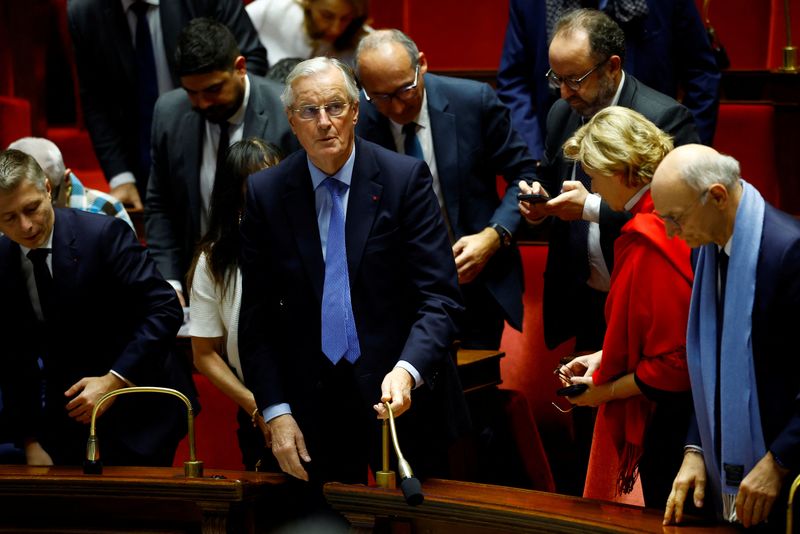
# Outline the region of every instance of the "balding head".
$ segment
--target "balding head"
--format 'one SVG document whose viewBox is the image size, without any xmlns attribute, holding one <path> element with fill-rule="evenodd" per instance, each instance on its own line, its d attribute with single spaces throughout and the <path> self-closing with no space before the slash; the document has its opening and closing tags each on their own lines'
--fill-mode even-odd
<svg viewBox="0 0 800 534">
<path fill-rule="evenodd" d="M 24 137 L 13 142 L 7 147 L 10 149 L 15 149 L 25 153 L 33 157 L 42 169 L 50 182 L 53 188 L 59 188 L 63 181 L 66 173 L 66 170 L 62 155 L 58 147 L 51 141 L 47 139 L 34 137 Z"/>
<path fill-rule="evenodd" d="M 656 210 L 665 219 L 668 235 L 679 235 L 691 248 L 713 242 L 721 246 L 726 244 L 732 232 L 741 192 L 739 164 L 735 159 L 706 146 L 693 144 L 679 147 L 666 156 L 656 171 L 652 181 L 651 191 Z"/>
</svg>

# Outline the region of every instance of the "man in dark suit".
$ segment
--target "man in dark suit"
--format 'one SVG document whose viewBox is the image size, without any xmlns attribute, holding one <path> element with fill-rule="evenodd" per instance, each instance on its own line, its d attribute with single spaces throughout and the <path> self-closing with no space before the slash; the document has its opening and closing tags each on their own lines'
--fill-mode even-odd
<svg viewBox="0 0 800 534">
<path fill-rule="evenodd" d="M 788 489 L 800 469 L 800 364 L 797 358 L 797 329 L 800 319 L 800 222 L 768 205 L 753 187 L 741 180 L 738 161 L 704 146 L 691 145 L 676 149 L 661 163 L 652 181 L 652 198 L 670 236 L 677 236 L 698 249 L 687 339 L 687 353 L 695 411 L 682 466 L 674 482 L 665 514 L 665 522 L 681 522 L 688 493 L 693 490 L 693 505 L 706 508 L 718 516 L 731 521 L 732 513 L 746 528 L 769 519 L 769 532 L 782 532 Z"/>
<path fill-rule="evenodd" d="M 575 336 L 577 352 L 601 350 L 605 327 L 603 311 L 613 265 L 613 243 L 629 215 L 611 210 L 600 198 L 587 192 L 589 181 L 577 163 L 564 159 L 562 145 L 594 113 L 612 104 L 635 109 L 672 136 L 676 145 L 699 141 L 690 112 L 674 100 L 649 88 L 621 70 L 625 54 L 624 37 L 621 28 L 602 12 L 584 9 L 571 12 L 558 22 L 550 48 L 548 75 L 553 86 L 560 89 L 562 98 L 554 104 L 548 116 L 546 148 L 536 183 L 519 185 L 523 192 L 539 193 L 554 198 L 546 203 L 519 203 L 522 214 L 535 225 L 552 215 L 543 300 L 543 316 L 546 345 L 552 348 Z"/>
<path fill-rule="evenodd" d="M 466 348 L 499 349 L 505 320 L 519 331 L 522 326 L 522 301 L 523 281 L 521 260 L 513 238 L 521 221 L 517 207 L 518 181 L 535 177 L 536 167 L 521 137 L 512 129 L 508 111 L 497 98 L 490 86 L 472 81 L 428 74 L 427 59 L 412 40 L 397 29 L 372 32 L 360 42 L 357 54 L 357 72 L 364 89 L 360 105 L 361 115 L 356 130 L 360 136 L 394 151 L 413 155 L 414 142 L 421 149 L 417 156 L 425 160 L 432 171 L 434 187 L 449 230 L 466 310 L 460 345 Z M 503 197 L 497 195 L 496 175 L 503 175 L 507 184 Z"/>
<path fill-rule="evenodd" d="M 149 174 L 150 129 L 153 107 L 158 96 L 178 86 L 179 82 L 174 53 L 180 31 L 194 18 L 211 17 L 228 26 L 236 37 L 251 74 L 264 75 L 267 70 L 267 55 L 240 0 L 68 0 L 69 27 L 74 47 L 84 116 L 99 162 L 109 182 L 111 193 L 126 204 L 141 209 Z M 139 20 L 148 22 L 140 27 Z"/>
<path fill-rule="evenodd" d="M 455 269 L 444 223 L 431 186 L 430 172 L 424 162 L 397 154 L 355 137 L 354 130 L 359 114 L 358 90 L 350 69 L 336 59 L 318 57 L 299 64 L 289 75 L 283 97 L 290 123 L 303 148 L 278 165 L 249 177 L 247 191 L 247 207 L 242 226 L 242 254 L 243 296 L 239 333 L 240 351 L 247 383 L 272 432 L 272 450 L 283 470 L 295 477 L 317 483 L 330 480 L 366 482 L 368 460 L 379 469 L 380 435 L 377 418 L 388 416 L 382 402 L 390 402 L 398 421 L 403 451 L 420 474 L 443 473 L 447 441 L 468 429 L 468 416 L 450 349 L 456 334 L 456 316 L 462 310 Z"/>
<path fill-rule="evenodd" d="M 651 0 L 631 2 L 617 0 L 589 1 L 568 0 L 558 1 L 532 0 L 511 0 L 509 4 L 509 18 L 497 80 L 499 98 L 510 108 L 514 126 L 527 142 L 534 158 L 541 159 L 544 152 L 548 111 L 556 98 L 545 77 L 548 67 L 548 46 L 557 20 L 573 7 L 599 5 L 624 30 L 626 43 L 625 71 L 652 88 L 669 96 L 677 97 L 680 88 L 683 94 L 682 102 L 692 113 L 702 142 L 710 145 L 715 131 L 719 98 L 720 74 L 694 0 Z M 635 9 L 625 9 L 625 5 L 634 5 Z"/>
<path fill-rule="evenodd" d="M 245 58 L 241 55 L 233 35 L 224 25 L 211 19 L 195 19 L 183 31 L 177 44 L 176 61 L 182 87 L 163 95 L 156 104 L 152 137 L 152 151 L 153 161 L 145 206 L 145 224 L 147 243 L 163 276 L 182 294 L 182 284 L 194 252 L 194 245 L 206 231 L 209 214 L 210 198 L 216 176 L 217 163 L 232 143 L 250 137 L 258 137 L 277 145 L 287 154 L 298 146 L 291 133 L 280 99 L 281 86 L 269 80 L 248 75 Z"/>
<path fill-rule="evenodd" d="M 105 393 L 129 385 L 174 387 L 193 397 L 189 368 L 169 354 L 183 316 L 176 297 L 126 223 L 119 219 L 51 206 L 49 182 L 34 159 L 18 150 L 0 152 L 0 231 L 6 235 L 0 239 L 0 288 L 4 304 L 0 310 L 0 335 L 4 340 L 0 379 L 4 404 L 16 439 L 23 444 L 28 464 L 80 465 L 85 457 L 89 418 L 99 398 Z M 180 402 L 162 395 L 128 396 L 105 402 L 99 410 L 98 433 L 104 462 L 116 465 L 171 465 L 177 444 L 186 433 L 185 409 Z"/>
</svg>

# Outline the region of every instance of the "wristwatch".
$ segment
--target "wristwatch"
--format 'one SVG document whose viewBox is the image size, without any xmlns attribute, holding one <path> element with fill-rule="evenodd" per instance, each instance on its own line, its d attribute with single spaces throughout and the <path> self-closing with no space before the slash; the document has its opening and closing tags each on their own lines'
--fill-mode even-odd
<svg viewBox="0 0 800 534">
<path fill-rule="evenodd" d="M 497 223 L 492 223 L 489 227 L 496 231 L 499 237 L 502 249 L 511 245 L 512 237 L 510 233 L 501 225 Z"/>
</svg>

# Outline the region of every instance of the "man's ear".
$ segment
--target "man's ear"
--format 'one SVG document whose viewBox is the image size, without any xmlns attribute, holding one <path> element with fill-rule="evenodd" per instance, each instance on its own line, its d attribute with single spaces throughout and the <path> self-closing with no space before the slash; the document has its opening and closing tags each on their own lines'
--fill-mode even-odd
<svg viewBox="0 0 800 534">
<path fill-rule="evenodd" d="M 708 195 L 716 208 L 722 210 L 727 206 L 729 199 L 729 193 L 727 189 L 723 184 L 716 183 L 709 186 Z"/>
<path fill-rule="evenodd" d="M 428 65 L 426 57 L 424 53 L 423 52 L 419 52 L 418 57 L 418 63 L 420 67 L 420 75 L 424 75 L 428 70 Z"/>
<path fill-rule="evenodd" d="M 243 77 L 247 71 L 246 62 L 246 58 L 241 55 L 235 59 L 234 64 L 234 70 Z"/>
<path fill-rule="evenodd" d="M 608 59 L 609 71 L 613 73 L 621 70 L 622 66 L 622 61 L 619 55 L 613 55 Z"/>
</svg>

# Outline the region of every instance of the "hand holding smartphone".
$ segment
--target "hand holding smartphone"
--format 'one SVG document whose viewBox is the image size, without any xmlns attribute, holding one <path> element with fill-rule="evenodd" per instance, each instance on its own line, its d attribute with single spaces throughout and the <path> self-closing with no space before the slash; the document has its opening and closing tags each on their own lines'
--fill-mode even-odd
<svg viewBox="0 0 800 534">
<path fill-rule="evenodd" d="M 588 389 L 588 385 L 583 383 L 579 384 L 573 384 L 569 386 L 563 387 L 557 390 L 556 393 L 559 396 L 571 397 L 579 395 L 583 393 Z"/>
<path fill-rule="evenodd" d="M 550 198 L 541 194 L 529 193 L 520 193 L 516 196 L 518 200 L 528 202 L 532 204 L 543 203 L 548 201 Z"/>
</svg>

